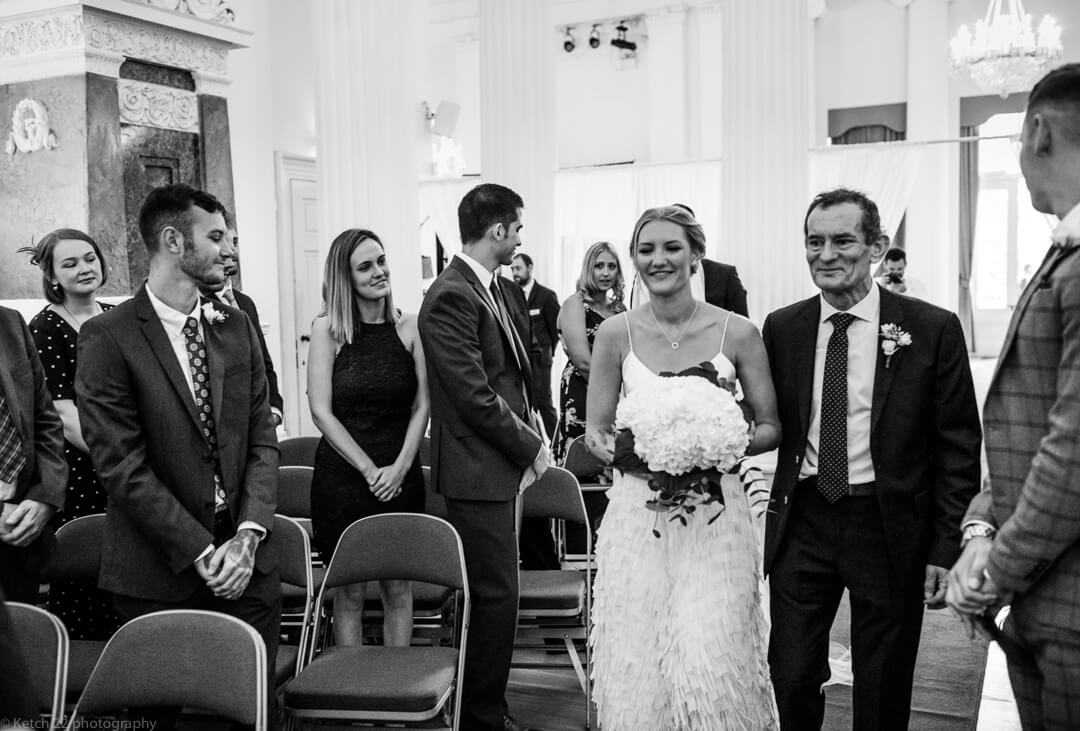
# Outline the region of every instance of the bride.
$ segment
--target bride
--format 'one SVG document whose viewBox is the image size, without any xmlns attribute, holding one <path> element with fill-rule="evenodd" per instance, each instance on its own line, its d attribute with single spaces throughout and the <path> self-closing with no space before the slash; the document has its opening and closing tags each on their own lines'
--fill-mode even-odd
<svg viewBox="0 0 1080 731">
<path fill-rule="evenodd" d="M 778 726 L 767 662 L 767 634 L 760 596 L 761 549 L 738 476 L 724 476 L 722 484 L 726 506 L 702 505 L 683 525 L 645 507 L 653 494 L 644 478 L 616 472 L 607 513 L 598 531 L 592 629 L 594 698 L 602 731 L 649 729 L 766 729 Z M 708 377 L 713 367 L 721 378 L 739 381 L 754 418 L 748 455 L 770 450 L 778 444 L 780 435 L 775 397 L 763 341 L 751 321 L 693 298 L 689 281 L 706 253 L 703 229 L 685 209 L 673 206 L 646 210 L 635 226 L 630 248 L 633 264 L 649 292 L 650 302 L 603 322 L 596 336 L 587 406 L 587 442 L 596 455 L 610 464 L 614 448 L 613 424 L 619 397 L 667 375 L 691 373 Z"/>
</svg>

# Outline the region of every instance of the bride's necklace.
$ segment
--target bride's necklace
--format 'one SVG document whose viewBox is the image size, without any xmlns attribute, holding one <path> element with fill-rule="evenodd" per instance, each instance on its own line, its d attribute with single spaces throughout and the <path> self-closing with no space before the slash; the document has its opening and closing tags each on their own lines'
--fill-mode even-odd
<svg viewBox="0 0 1080 731">
<path fill-rule="evenodd" d="M 672 350 L 678 350 L 680 346 L 680 342 L 686 333 L 690 324 L 695 316 L 698 309 L 698 304 L 696 300 L 693 310 L 677 337 L 673 339 L 669 337 L 667 333 L 661 325 L 655 315 L 652 305 L 650 304 L 649 308 L 650 314 L 656 326 L 663 336 L 670 344 Z"/>
</svg>

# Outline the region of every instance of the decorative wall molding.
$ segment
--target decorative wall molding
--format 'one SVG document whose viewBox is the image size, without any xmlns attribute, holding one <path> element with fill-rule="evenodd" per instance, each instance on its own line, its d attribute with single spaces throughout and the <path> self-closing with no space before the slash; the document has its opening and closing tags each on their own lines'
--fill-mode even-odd
<svg viewBox="0 0 1080 731">
<path fill-rule="evenodd" d="M 168 10 L 189 14 L 201 19 L 229 25 L 234 25 L 236 18 L 235 12 L 225 0 L 139 0 L 150 5 Z"/>
<path fill-rule="evenodd" d="M 68 6 L 0 21 L 0 84 L 87 73 L 118 77 L 120 63 L 130 58 L 188 70 L 199 76 L 220 95 L 229 83 L 227 63 L 228 52 L 236 43 L 138 18 L 126 17 L 84 5 Z M 132 6 L 160 6 L 159 0 L 132 0 Z M 198 0 L 178 0 L 183 3 Z"/>
<path fill-rule="evenodd" d="M 120 121 L 125 123 L 199 134 L 198 98 L 196 93 L 160 85 L 120 78 L 117 83 L 119 103 Z"/>
</svg>

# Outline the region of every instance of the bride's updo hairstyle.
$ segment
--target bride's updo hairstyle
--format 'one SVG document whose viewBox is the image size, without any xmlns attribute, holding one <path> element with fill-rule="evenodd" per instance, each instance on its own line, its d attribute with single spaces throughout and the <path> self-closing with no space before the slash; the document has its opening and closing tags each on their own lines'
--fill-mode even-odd
<svg viewBox="0 0 1080 731">
<path fill-rule="evenodd" d="M 691 209 L 683 204 L 673 204 L 673 205 L 647 209 L 640 217 L 635 225 L 630 245 L 630 253 L 633 261 L 641 230 L 647 223 L 655 221 L 665 221 L 673 223 L 681 227 L 684 231 L 692 253 L 698 258 L 691 266 L 691 271 L 696 273 L 700 260 L 706 256 L 706 241 L 704 231 L 702 227 L 695 218 Z"/>
</svg>

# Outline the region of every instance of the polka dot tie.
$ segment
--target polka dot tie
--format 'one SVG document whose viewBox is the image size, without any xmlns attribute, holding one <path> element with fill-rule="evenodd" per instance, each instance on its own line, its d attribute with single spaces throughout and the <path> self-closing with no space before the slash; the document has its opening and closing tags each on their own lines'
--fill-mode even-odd
<svg viewBox="0 0 1080 731">
<path fill-rule="evenodd" d="M 203 435 L 211 450 L 215 469 L 214 480 L 214 492 L 215 512 L 225 510 L 228 506 L 220 475 L 218 446 L 215 423 L 212 410 L 209 382 L 209 372 L 205 345 L 198 328 L 198 321 L 193 317 L 188 317 L 182 331 L 185 337 L 188 360 L 194 387 L 195 401 L 201 422 Z"/>
<path fill-rule="evenodd" d="M 848 397 L 847 379 L 848 341 L 847 329 L 855 317 L 846 313 L 836 313 L 829 318 L 834 328 L 827 345 L 821 400 L 817 487 L 819 491 L 830 504 L 849 494 L 848 450 L 847 427 Z"/>
</svg>

